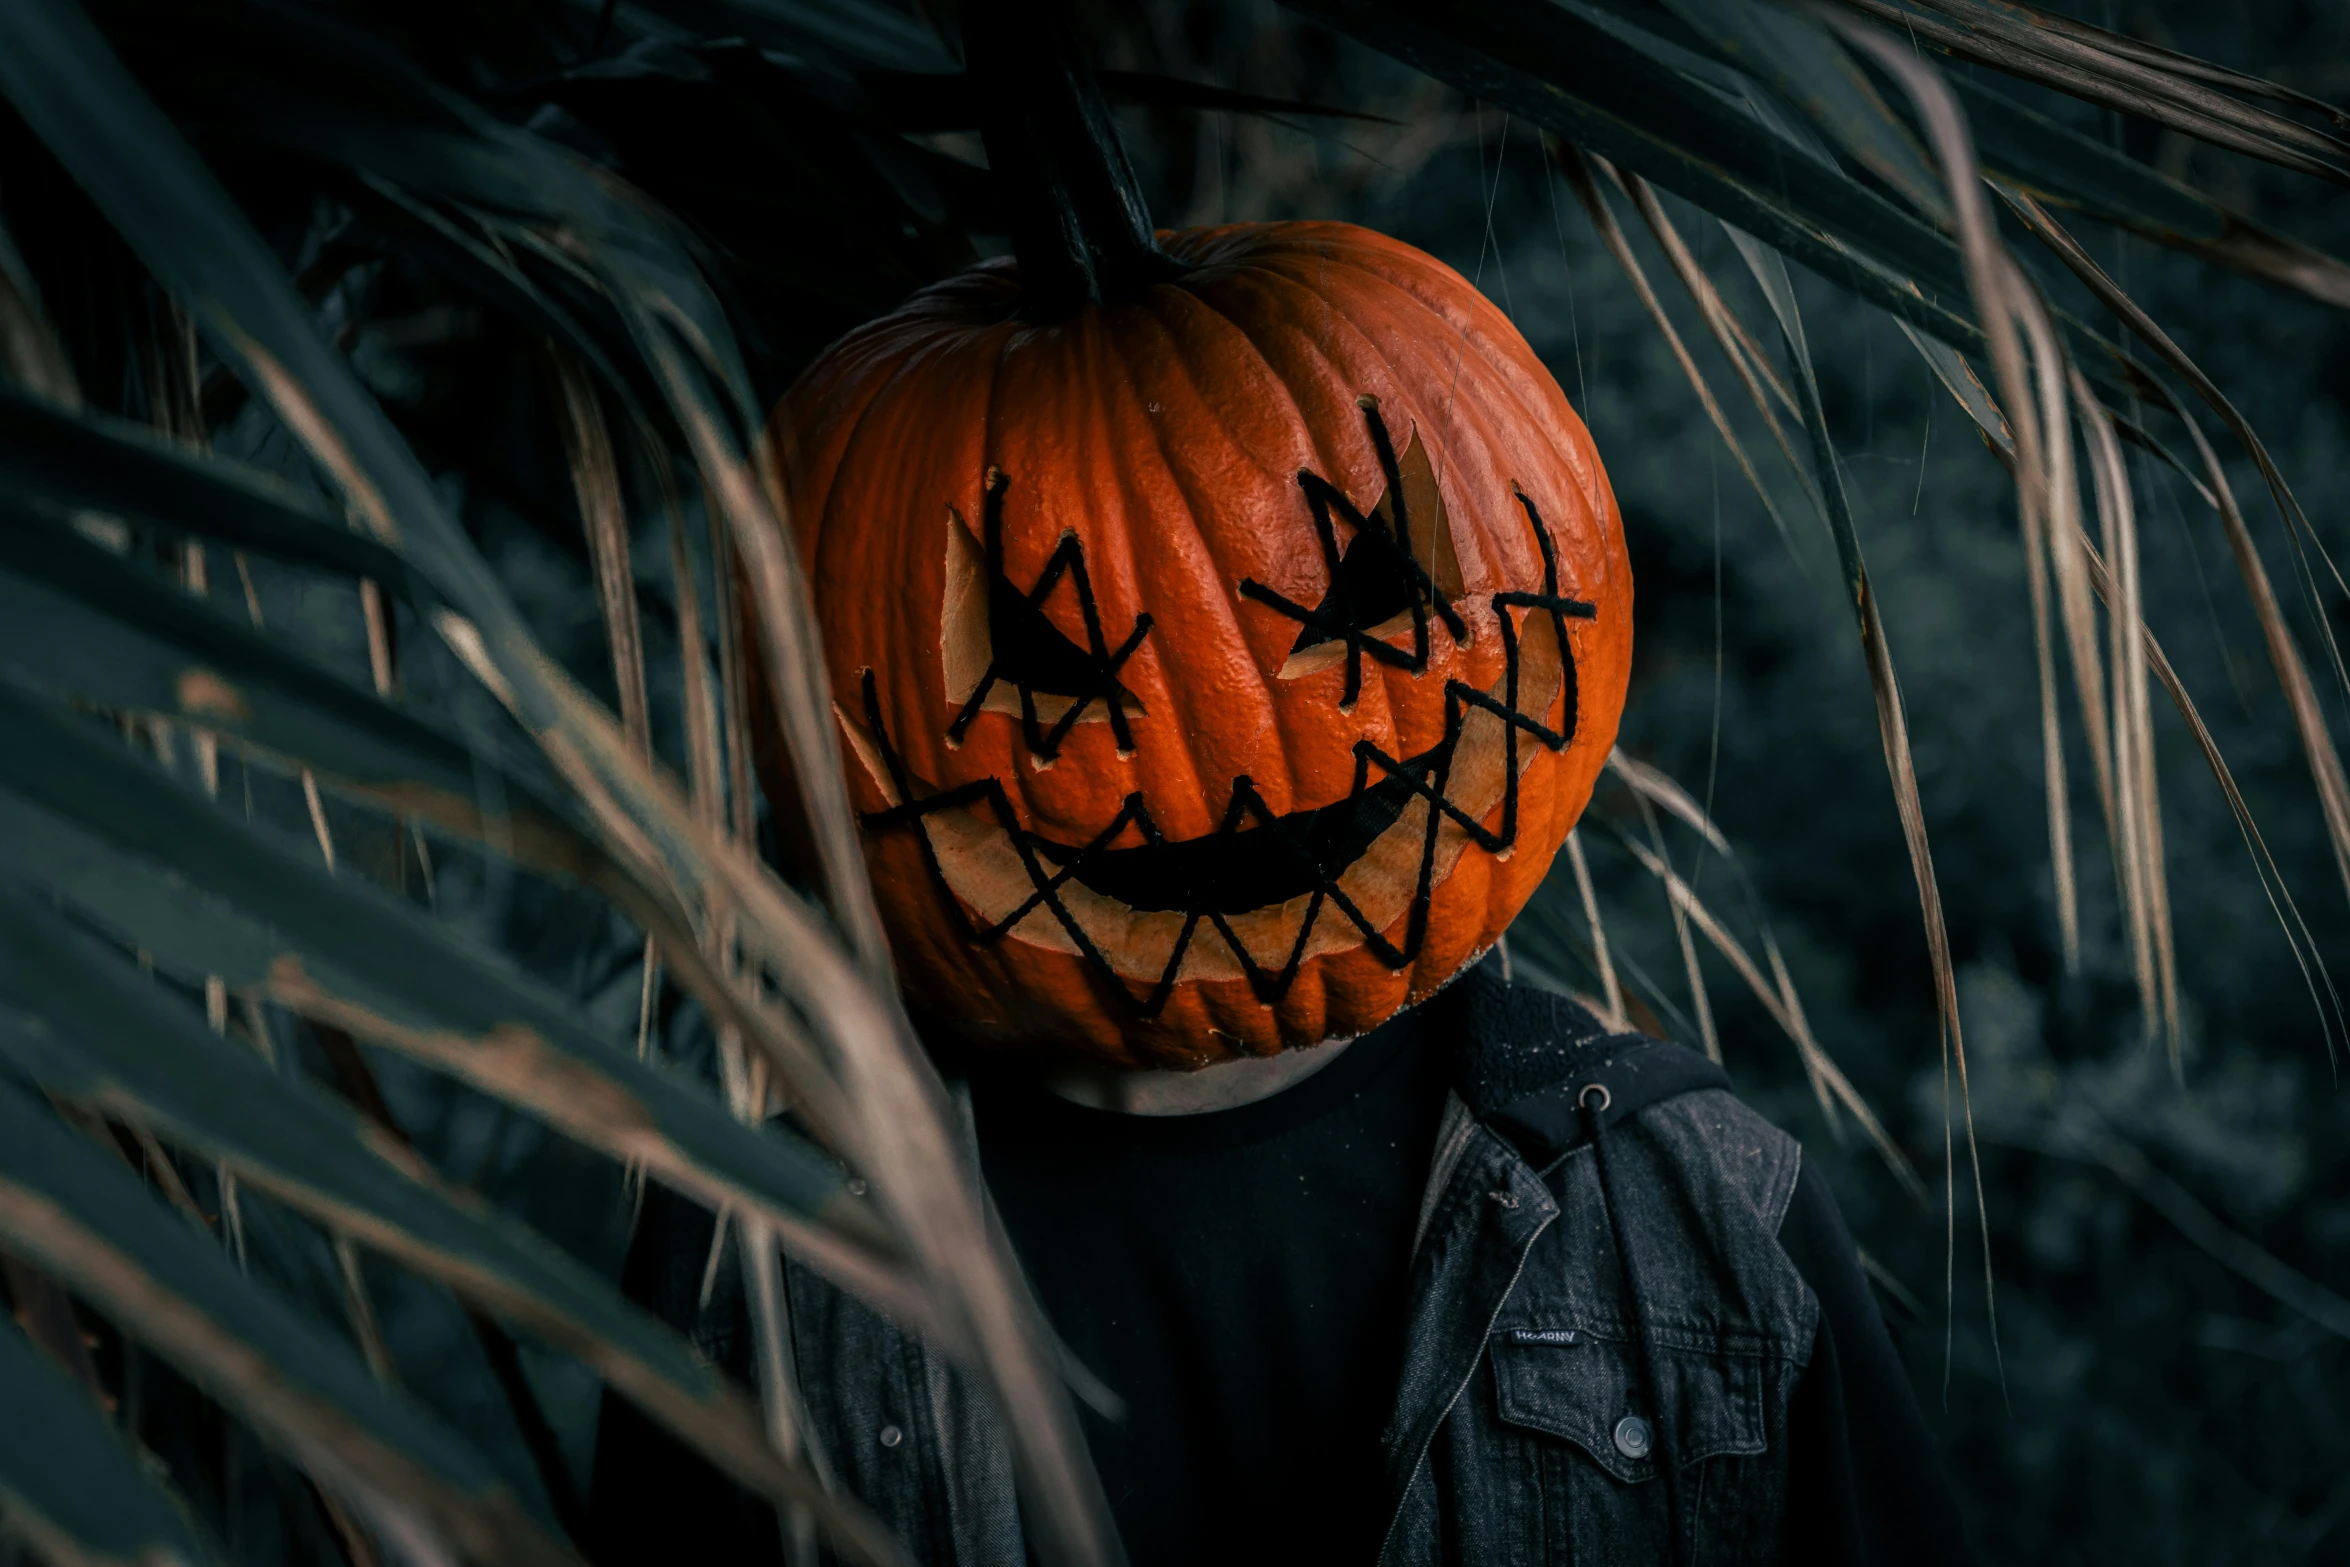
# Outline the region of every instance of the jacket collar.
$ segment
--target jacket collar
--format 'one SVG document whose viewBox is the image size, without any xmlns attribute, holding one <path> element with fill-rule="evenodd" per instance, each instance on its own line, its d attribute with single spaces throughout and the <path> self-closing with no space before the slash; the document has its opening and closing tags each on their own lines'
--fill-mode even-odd
<svg viewBox="0 0 2350 1567">
<path fill-rule="evenodd" d="M 1611 1127 L 1651 1105 L 1686 1092 L 1731 1086 L 1721 1066 L 1694 1051 L 1647 1035 L 1609 1032 L 1597 1016 L 1570 998 L 1537 987 L 1510 983 L 1496 953 L 1481 961 L 1430 1003 L 1431 1021 L 1455 1051 L 1452 1082 L 1463 1107 L 1541 1171 L 1583 1141 L 1586 1134 L 1580 1108 L 1586 1092 L 1603 1095 L 1602 1120 Z"/>
</svg>

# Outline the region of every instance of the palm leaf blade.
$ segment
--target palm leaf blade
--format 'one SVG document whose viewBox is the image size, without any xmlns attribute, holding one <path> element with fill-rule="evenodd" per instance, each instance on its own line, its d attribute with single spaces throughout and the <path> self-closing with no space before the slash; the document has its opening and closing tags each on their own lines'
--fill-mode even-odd
<svg viewBox="0 0 2350 1567">
<path fill-rule="evenodd" d="M 834 1503 L 811 1478 L 774 1460 L 752 1416 L 680 1339 L 570 1258 L 520 1225 L 464 1206 L 426 1168 L 384 1146 L 351 1109 L 275 1074 L 210 1033 L 190 1011 L 140 987 L 89 938 L 72 935 L 20 894 L 0 888 L 0 989 L 17 1011 L 13 1026 L 0 1021 L 0 1051 L 48 1090 L 152 1126 L 171 1140 L 228 1163 L 243 1180 L 452 1286 L 488 1310 L 529 1325 L 585 1360 L 728 1471 L 767 1492 L 819 1510 L 836 1536 L 863 1541 L 869 1560 L 885 1555 L 870 1524 Z"/>
<path fill-rule="evenodd" d="M 350 529 L 311 498 L 264 474 L 166 443 L 144 429 L 89 410 L 74 410 L 0 387 L 0 471 L 18 498 L 45 503 L 63 514 L 85 509 L 196 535 L 279 559 L 365 577 L 398 579 L 405 574 L 398 550 Z"/>
<path fill-rule="evenodd" d="M 753 1134 L 712 1102 L 600 1036 L 536 982 L 483 956 L 425 914 L 347 878 L 338 878 L 177 788 L 123 750 L 12 691 L 0 687 L 0 712 L 21 740 L 0 761 L 0 841 L 22 873 L 45 881 L 184 976 L 214 975 L 428 1062 L 618 1158 L 634 1159 L 689 1191 L 762 1210 L 812 1254 L 898 1305 L 888 1238 L 831 1160 L 789 1133 Z"/>
<path fill-rule="evenodd" d="M 176 718 L 310 767 L 389 809 L 429 819 L 478 840 L 492 835 L 527 862 L 587 883 L 598 879 L 603 853 L 572 820 L 538 756 L 480 731 L 463 743 L 121 557 L 64 528 L 19 515 L 0 531 L 0 658 L 22 683 L 90 706 Z M 483 807 L 484 797 L 503 799 L 495 814 Z"/>
<path fill-rule="evenodd" d="M 172 1497 L 155 1484 L 84 1392 L 9 1322 L 0 1317 L 0 1406 L 10 1413 L 0 1424 L 0 1500 L 10 1524 L 50 1559 L 110 1567 L 198 1567 L 216 1560 L 197 1538 Z"/>
<path fill-rule="evenodd" d="M 150 1198 L 129 1171 L 77 1137 L 12 1081 L 0 1079 L 0 1241 L 112 1316 L 230 1409 L 294 1451 L 318 1454 L 330 1472 L 353 1478 L 420 1514 L 468 1552 L 492 1560 L 552 1564 L 576 1561 L 534 1521 L 487 1463 L 455 1434 L 378 1386 L 353 1352 L 242 1276 L 222 1252 Z"/>
</svg>

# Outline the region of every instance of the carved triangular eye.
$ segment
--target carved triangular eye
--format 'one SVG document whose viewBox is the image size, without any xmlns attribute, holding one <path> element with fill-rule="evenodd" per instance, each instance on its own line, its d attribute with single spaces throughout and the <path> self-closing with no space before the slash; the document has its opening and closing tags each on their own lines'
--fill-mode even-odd
<svg viewBox="0 0 2350 1567">
<path fill-rule="evenodd" d="M 1433 468 L 1416 431 L 1398 459 L 1374 398 L 1359 399 L 1388 485 L 1368 515 L 1357 511 L 1336 486 L 1307 470 L 1298 479 L 1310 505 L 1330 582 L 1318 604 L 1303 606 L 1249 578 L 1240 584 L 1241 593 L 1299 621 L 1301 630 L 1278 676 L 1284 680 L 1302 678 L 1344 660 L 1349 671 L 1340 707 L 1349 709 L 1359 694 L 1363 657 L 1418 672 L 1428 665 L 1428 621 L 1439 619 L 1457 646 L 1470 643 L 1470 627 L 1453 606 L 1465 591 L 1453 538 Z M 1350 531 L 1342 547 L 1336 523 L 1344 522 Z M 1410 648 L 1394 645 L 1408 635 Z"/>
<path fill-rule="evenodd" d="M 1000 470 L 990 469 L 985 482 L 982 543 L 976 540 L 950 505 L 941 636 L 946 693 L 960 707 L 946 734 L 957 745 L 980 712 L 995 711 L 1019 715 L 1033 764 L 1040 770 L 1051 763 L 1068 731 L 1100 704 L 1099 716 L 1111 723 L 1121 755 L 1134 750 L 1125 714 L 1143 711 L 1141 702 L 1117 677 L 1152 623 L 1147 613 L 1138 615 L 1130 632 L 1116 649 L 1108 648 L 1080 543 L 1074 533 L 1065 531 L 1034 586 L 1024 592 L 1011 582 L 1003 570 L 1002 505 L 1007 482 Z M 1086 629 L 1088 646 L 1073 642 L 1041 609 L 1064 577 L 1068 578 Z"/>
<path fill-rule="evenodd" d="M 1357 532 L 1347 546 L 1330 587 L 1316 607 L 1316 619 L 1307 622 L 1292 647 L 1292 659 L 1309 648 L 1342 643 L 1340 626 L 1376 635 L 1381 624 L 1407 615 L 1419 596 L 1408 569 L 1409 557 L 1386 529 L 1376 526 Z"/>
<path fill-rule="evenodd" d="M 1456 601 L 1464 591 L 1452 534 L 1431 464 L 1416 432 L 1398 461 L 1404 501 L 1400 528 L 1395 494 L 1387 493 L 1346 543 L 1329 588 L 1303 627 L 1279 676 L 1291 680 L 1329 666 L 1346 653 L 1342 626 L 1383 642 L 1412 631 L 1415 609 L 1425 612 L 1439 600 Z"/>
</svg>

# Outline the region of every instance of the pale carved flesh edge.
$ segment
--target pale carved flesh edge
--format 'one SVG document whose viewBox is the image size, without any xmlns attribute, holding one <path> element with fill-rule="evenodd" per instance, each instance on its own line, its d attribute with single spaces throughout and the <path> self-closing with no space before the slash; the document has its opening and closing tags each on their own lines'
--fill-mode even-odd
<svg viewBox="0 0 2350 1567">
<path fill-rule="evenodd" d="M 978 922 L 992 927 L 1032 898 L 1036 888 L 1009 833 L 967 809 L 927 813 L 920 821 L 948 887 Z M 1056 895 L 1119 975 L 1155 984 L 1162 975 L 1187 918 L 1181 911 L 1139 911 L 1068 879 Z M 1336 882 L 1376 930 L 1385 931 L 1406 911 L 1417 889 L 1429 803 L 1418 796 Z M 1500 804 L 1507 786 L 1508 723 L 1496 714 L 1473 705 L 1465 710 L 1446 795 L 1464 815 L 1481 822 Z M 1550 616 L 1532 612 L 1520 626 L 1520 713 L 1546 715 L 1562 689 L 1560 649 Z M 1278 970 L 1286 964 L 1313 896 L 1229 917 L 1230 926 L 1260 968 Z M 1184 955 L 1179 981 L 1245 978 L 1239 960 L 1222 941 L 1194 937 Z M 1040 948 L 1077 955 L 1077 944 L 1041 901 L 1006 935 Z M 1333 908 L 1318 914 L 1304 954 L 1311 958 L 1363 946 L 1362 930 Z M 899 804 L 872 738 L 836 704 L 835 712 L 852 751 L 889 805 Z M 1439 828 L 1431 884 L 1440 886 L 1450 875 L 1470 839 L 1449 817 Z M 1524 773 L 1542 746 L 1523 733 L 1518 738 L 1518 771 Z M 1505 672 L 1486 693 L 1498 703 L 1507 699 Z"/>
</svg>

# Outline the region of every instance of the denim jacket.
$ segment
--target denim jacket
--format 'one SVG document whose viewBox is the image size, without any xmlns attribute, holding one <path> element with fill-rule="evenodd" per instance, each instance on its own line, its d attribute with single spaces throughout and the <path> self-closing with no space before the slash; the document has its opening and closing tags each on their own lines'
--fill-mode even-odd
<svg viewBox="0 0 2350 1567">
<path fill-rule="evenodd" d="M 1801 1169 L 1798 1145 L 1733 1098 L 1719 1069 L 1681 1046 L 1610 1034 L 1573 1002 L 1503 980 L 1489 962 L 1428 1004 L 1460 1053 L 1415 1240 L 1405 1358 L 1385 1441 L 1390 1517 L 1379 1562 L 1754 1567 L 1780 1560 L 1791 1398 L 1814 1347 L 1820 1303 L 1776 1239 Z M 1026 1561 L 1006 1441 L 985 1403 L 922 1342 L 797 1264 L 786 1275 L 800 1388 L 838 1482 L 902 1537 L 917 1561 L 955 1567 L 1020 1567 Z"/>
</svg>

